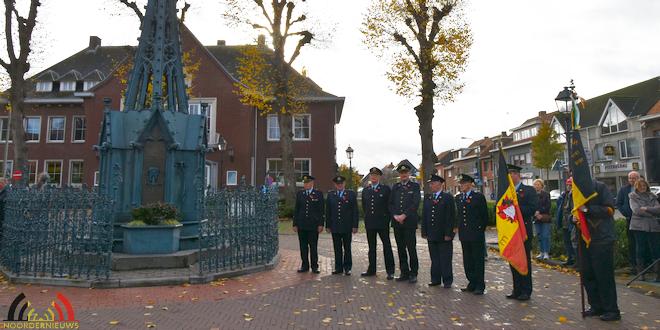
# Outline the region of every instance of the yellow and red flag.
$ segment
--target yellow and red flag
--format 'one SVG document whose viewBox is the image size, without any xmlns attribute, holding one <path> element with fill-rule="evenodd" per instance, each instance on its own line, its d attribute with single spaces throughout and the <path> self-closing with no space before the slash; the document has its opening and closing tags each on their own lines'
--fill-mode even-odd
<svg viewBox="0 0 660 330">
<path fill-rule="evenodd" d="M 580 136 L 579 131 L 572 131 L 571 144 L 570 167 L 573 173 L 572 194 L 573 206 L 572 213 L 577 220 L 578 227 L 582 238 L 585 242 L 588 248 L 592 237 L 591 236 L 588 227 L 586 218 L 584 214 L 580 209 L 590 200 L 594 198 L 598 195 L 595 191 L 583 145 Z"/>
<path fill-rule="evenodd" d="M 503 152 L 500 148 L 499 166 L 498 171 L 498 201 L 496 205 L 496 223 L 498 235 L 498 243 L 501 256 L 510 263 L 512 267 L 522 275 L 528 275 L 527 258 L 524 243 L 528 238 L 521 211 L 519 205 L 514 184 L 509 174 Z"/>
</svg>

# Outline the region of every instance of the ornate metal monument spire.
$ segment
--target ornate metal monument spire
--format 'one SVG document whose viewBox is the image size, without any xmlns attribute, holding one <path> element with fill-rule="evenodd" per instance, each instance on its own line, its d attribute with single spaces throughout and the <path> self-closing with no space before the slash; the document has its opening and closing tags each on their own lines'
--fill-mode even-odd
<svg viewBox="0 0 660 330">
<path fill-rule="evenodd" d="M 149 0 L 146 9 L 141 25 L 141 34 L 125 97 L 124 107 L 127 111 L 156 110 L 167 110 L 175 112 L 188 112 L 188 102 L 184 77 L 179 32 L 179 23 L 177 15 L 176 0 Z"/>
</svg>

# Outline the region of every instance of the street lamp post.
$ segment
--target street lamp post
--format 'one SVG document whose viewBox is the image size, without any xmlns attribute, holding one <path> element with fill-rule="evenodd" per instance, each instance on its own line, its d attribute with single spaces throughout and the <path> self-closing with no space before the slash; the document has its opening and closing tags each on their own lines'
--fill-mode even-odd
<svg viewBox="0 0 660 330">
<path fill-rule="evenodd" d="M 346 151 L 347 158 L 349 159 L 349 188 L 352 188 L 352 161 L 354 150 L 350 145 L 349 145 Z"/>
<path fill-rule="evenodd" d="M 568 174 L 570 177 L 572 170 L 570 166 L 571 148 L 572 135 L 573 131 L 571 115 L 575 100 L 578 95 L 574 92 L 575 87 L 572 79 L 571 81 L 571 85 L 561 90 L 555 99 L 558 109 L 558 111 L 564 115 L 566 130 L 566 138 L 567 152 L 568 156 L 566 161 L 568 165 Z"/>
<path fill-rule="evenodd" d="M 219 172 L 220 174 L 220 188 L 222 187 L 223 173 L 223 169 L 222 167 L 224 150 L 225 150 L 227 143 L 225 139 L 221 134 L 218 139 L 218 149 L 220 152 Z"/>
</svg>

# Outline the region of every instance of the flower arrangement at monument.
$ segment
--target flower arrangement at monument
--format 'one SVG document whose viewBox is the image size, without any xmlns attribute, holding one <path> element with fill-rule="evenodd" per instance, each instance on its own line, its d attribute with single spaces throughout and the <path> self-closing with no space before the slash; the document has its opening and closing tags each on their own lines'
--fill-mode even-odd
<svg viewBox="0 0 660 330">
<path fill-rule="evenodd" d="M 158 202 L 135 208 L 131 212 L 132 218 L 133 220 L 126 225 L 129 226 L 136 227 L 141 226 L 151 226 L 174 225 L 180 224 L 180 219 L 181 217 L 176 207 L 174 205 Z"/>
</svg>

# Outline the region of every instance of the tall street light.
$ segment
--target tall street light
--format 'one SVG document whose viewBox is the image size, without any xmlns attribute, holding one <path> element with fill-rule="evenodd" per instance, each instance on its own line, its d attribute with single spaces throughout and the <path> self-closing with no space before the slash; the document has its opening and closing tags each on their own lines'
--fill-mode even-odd
<svg viewBox="0 0 660 330">
<path fill-rule="evenodd" d="M 567 160 L 568 165 L 569 177 L 571 175 L 572 171 L 569 160 L 571 156 L 571 144 L 573 128 L 572 125 L 572 111 L 577 94 L 574 90 L 575 87 L 572 79 L 571 81 L 571 85 L 561 90 L 555 99 L 559 112 L 563 114 L 565 124 L 566 134 L 566 141 L 568 157 Z"/>
<path fill-rule="evenodd" d="M 352 188 L 352 160 L 354 151 L 350 144 L 346 150 L 347 159 L 348 157 L 349 161 L 349 188 Z"/>
</svg>

